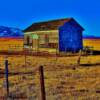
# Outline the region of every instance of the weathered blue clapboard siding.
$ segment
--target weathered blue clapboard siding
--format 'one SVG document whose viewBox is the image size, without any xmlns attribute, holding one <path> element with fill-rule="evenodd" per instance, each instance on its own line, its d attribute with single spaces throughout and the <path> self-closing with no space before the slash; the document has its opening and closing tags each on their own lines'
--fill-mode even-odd
<svg viewBox="0 0 100 100">
<path fill-rule="evenodd" d="M 78 23 L 73 20 L 71 21 L 66 23 L 62 26 L 59 28 L 59 51 L 67 51 L 76 52 L 83 48 L 82 35 L 83 28 L 81 26 L 80 27 Z"/>
</svg>

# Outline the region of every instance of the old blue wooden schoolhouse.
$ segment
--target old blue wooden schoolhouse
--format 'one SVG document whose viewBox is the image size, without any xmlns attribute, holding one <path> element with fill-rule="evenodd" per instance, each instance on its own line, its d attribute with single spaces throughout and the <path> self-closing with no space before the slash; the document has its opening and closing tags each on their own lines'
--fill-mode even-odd
<svg viewBox="0 0 100 100">
<path fill-rule="evenodd" d="M 59 51 L 70 52 L 70 51 L 72 52 L 76 52 L 83 48 L 83 44 L 82 33 L 84 30 L 84 29 L 75 19 L 71 18 L 67 18 L 63 19 L 60 19 L 48 21 L 36 23 L 34 23 L 26 29 L 24 30 L 25 34 L 25 42 L 24 40 L 25 45 L 29 46 L 33 46 L 34 49 L 34 45 L 35 47 L 38 40 L 38 47 L 40 48 L 44 48 L 42 47 L 47 48 L 45 47 L 52 48 L 58 48 Z M 37 39 L 33 38 L 33 35 L 38 38 L 35 38 Z M 33 40 L 35 39 L 36 41 Z"/>
</svg>

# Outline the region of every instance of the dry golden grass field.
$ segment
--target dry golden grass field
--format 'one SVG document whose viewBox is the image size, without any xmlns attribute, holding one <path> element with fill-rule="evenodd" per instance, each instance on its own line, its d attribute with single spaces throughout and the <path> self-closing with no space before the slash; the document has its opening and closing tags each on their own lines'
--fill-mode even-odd
<svg viewBox="0 0 100 100">
<path fill-rule="evenodd" d="M 74 56 L 58 57 L 53 57 L 33 56 L 27 56 L 25 60 L 25 56 L 21 55 L 10 55 L 8 56 L 9 66 L 9 73 L 18 73 L 15 75 L 9 75 L 9 81 L 10 95 L 13 97 L 9 99 L 11 100 L 41 100 L 40 91 L 39 71 L 37 70 L 34 71 L 34 69 L 40 67 L 38 66 L 43 65 L 44 69 L 45 82 L 46 98 L 48 100 L 100 100 L 100 55 L 96 55 L 82 56 L 81 59 L 81 63 L 79 67 L 77 64 L 78 56 Z M 9 44 L 10 45 L 16 45 L 16 48 L 14 48 L 10 47 L 10 49 L 17 50 L 22 50 L 23 45 L 23 41 L 21 40 L 10 40 L 8 41 L 0 40 L 0 45 L 0 50 L 9 50 Z M 4 74 L 0 74 L 0 100 L 7 100 L 4 98 L 6 95 L 5 76 Z M 86 46 L 93 46 L 93 49 L 96 50 L 100 50 L 100 39 L 96 40 L 91 40 L 87 39 L 83 41 L 85 47 Z M 5 69 L 4 63 L 6 56 L 7 55 L 0 55 L 0 73 L 4 73 Z M 50 48 L 49 52 L 55 52 L 55 50 L 51 49 Z M 27 72 L 30 72 L 27 74 L 23 74 Z M 42 52 L 42 50 L 45 51 L 44 49 L 40 49 Z M 3 42 L 1 42 L 1 41 L 5 41 Z M 26 64 L 25 62 L 26 60 Z"/>
<path fill-rule="evenodd" d="M 94 50 L 100 51 L 100 39 L 84 39 L 83 42 L 84 46 L 89 46 L 93 47 L 93 51 Z"/>
<path fill-rule="evenodd" d="M 34 72 L 34 68 L 38 68 L 38 66 L 43 65 L 44 67 L 45 85 L 46 95 L 46 99 L 49 100 L 100 100 L 100 55 L 96 56 L 91 55 L 89 56 L 82 56 L 81 59 L 81 65 L 79 66 L 77 66 L 77 62 L 78 56 L 64 57 L 57 57 L 59 58 L 53 57 L 47 57 L 27 56 L 26 59 L 26 66 L 25 63 L 25 58 L 24 56 L 20 56 L 12 55 L 13 56 L 8 56 L 9 66 L 9 72 L 29 72 L 33 71 L 32 73 L 25 75 L 27 74 L 20 74 L 9 76 L 10 94 L 10 95 L 14 98 L 9 100 L 41 100 L 40 95 L 40 87 L 39 74 L 38 70 Z M 3 100 L 3 98 L 6 94 L 5 83 L 5 79 L 3 74 L 0 79 L 0 100 Z M 4 69 L 4 65 L 5 55 L 0 55 L 0 71 L 3 71 Z"/>
<path fill-rule="evenodd" d="M 23 39 L 16 39 L 12 38 L 14 39 L 6 38 L 0 38 L 0 51 L 8 50 L 6 51 L 10 50 L 14 50 L 19 51 L 23 50 L 23 43 L 24 45 Z"/>
</svg>

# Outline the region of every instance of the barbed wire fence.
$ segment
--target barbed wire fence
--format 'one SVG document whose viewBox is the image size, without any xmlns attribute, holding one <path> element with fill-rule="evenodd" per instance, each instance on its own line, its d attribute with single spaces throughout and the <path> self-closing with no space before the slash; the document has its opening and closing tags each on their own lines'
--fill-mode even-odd
<svg viewBox="0 0 100 100">
<path fill-rule="evenodd" d="M 4 98 L 4 100 L 8 100 L 11 99 L 9 100 L 19 99 L 17 100 L 21 99 L 28 100 L 26 99 L 30 100 L 30 99 L 34 100 L 34 99 L 36 100 L 37 97 L 41 99 L 39 100 L 46 100 L 45 86 L 44 75 L 44 71 L 43 66 L 34 67 L 32 71 L 20 72 L 12 72 L 9 67 L 9 61 L 6 59 L 4 63 L 5 64 L 5 68 L 1 74 L 0 72 L 0 77 L 2 73 L 3 77 L 3 81 L 4 81 L 2 84 L 3 92 L 4 94 L 0 97 L 1 99 Z M 34 85 L 36 84 L 34 83 L 36 78 L 37 81 L 38 79 L 38 86 L 39 86 L 37 90 L 36 88 Z M 33 75 L 38 74 L 38 77 L 37 78 Z M 21 85 L 22 81 L 23 83 L 26 82 L 26 84 Z M 13 80 L 17 81 L 15 82 L 11 81 Z M 27 78 L 29 82 L 30 81 L 29 83 L 27 82 Z M 15 75 L 15 79 L 11 79 L 14 78 Z M 17 80 L 16 78 L 17 75 Z M 29 78 L 30 76 L 30 80 Z M 36 89 L 36 91 L 34 90 Z"/>
<path fill-rule="evenodd" d="M 25 58 L 25 60 L 24 60 L 24 66 L 23 66 L 23 69 L 25 69 L 26 70 L 21 72 L 20 69 L 16 69 L 17 71 L 15 71 L 15 70 L 11 71 L 11 69 L 9 70 L 9 61 L 7 60 L 7 57 L 11 56 L 11 55 L 7 55 L 7 56 L 5 56 L 5 62 L 3 66 L 5 66 L 5 69 L 3 70 L 4 72 L 1 73 L 2 75 L 5 75 L 5 78 L 3 78 L 3 83 L 2 83 L 2 87 L 5 89 L 3 90 L 4 96 L 5 99 L 9 99 L 9 98 L 13 100 L 15 98 L 16 99 L 16 98 L 18 99 L 21 98 L 25 100 L 25 99 L 27 100 L 26 98 L 28 98 L 30 100 L 29 98 L 33 98 L 33 100 L 34 100 L 34 98 L 36 99 L 37 97 L 40 97 L 41 100 L 46 100 L 46 93 L 45 93 L 44 70 L 43 70 L 43 66 L 39 66 L 35 68 L 32 68 L 32 70 L 31 71 L 28 71 L 27 69 L 29 69 L 27 67 L 29 67 L 29 65 L 27 65 L 27 59 L 28 59 L 28 55 L 30 55 L 33 56 L 34 55 L 38 56 L 39 55 L 40 56 L 41 54 L 40 55 L 39 52 L 31 49 L 30 50 L 26 50 L 23 52 L 23 54 Z M 57 60 L 58 60 L 58 55 L 57 54 L 58 52 L 56 52 L 56 54 L 55 54 L 55 58 L 53 59 L 52 64 L 53 64 L 53 66 L 56 66 Z M 12 51 L 11 48 L 9 50 L 8 53 L 12 53 L 13 52 L 13 50 L 16 52 L 16 48 L 20 48 L 16 46 L 14 48 Z M 36 84 L 34 82 L 36 78 L 36 81 L 38 80 L 39 85 L 38 88 L 35 87 Z M 78 58 L 78 65 L 80 64 L 80 59 L 81 59 L 81 52 L 79 53 L 79 58 Z M 13 82 L 12 79 L 13 78 L 12 76 L 17 76 L 17 79 L 13 79 L 14 80 L 17 81 L 17 82 Z M 48 52 L 44 52 L 44 54 L 41 55 L 44 55 L 44 58 L 45 56 L 48 56 Z M 27 81 L 27 79 L 29 79 L 30 76 L 30 80 L 28 80 L 28 81 L 31 81 L 30 83 L 26 82 Z M 20 83 L 25 83 L 26 82 L 26 84 L 22 85 Z M 37 77 L 35 76 L 37 72 L 37 74 L 39 74 L 39 75 L 37 75 Z M 39 94 L 39 91 L 41 91 L 41 93 Z M 24 91 L 27 91 L 27 92 L 24 92 Z M 24 87 L 26 88 L 24 89 Z M 4 91 L 6 91 L 6 93 Z M 21 55 L 21 52 L 20 55 Z M 48 62 L 51 63 L 51 62 Z M 34 93 L 34 96 L 33 96 Z M 39 96 L 36 95 L 39 95 Z M 11 76 L 9 77 L 9 76 Z M 18 81 L 20 81 L 18 82 Z M 31 92 L 31 91 L 33 91 Z M 33 93 L 33 92 L 35 92 Z M 47 53 L 47 54 L 46 54 Z M 44 54 L 45 54 L 45 55 Z M 4 61 L 3 61 L 4 62 Z M 8 67 L 8 68 L 7 68 Z M 15 68 L 14 68 L 15 69 Z M 28 77 L 28 78 L 27 78 Z M 17 80 L 18 80 L 18 81 Z"/>
<path fill-rule="evenodd" d="M 12 99 L 18 99 L 23 98 L 21 99 L 31 98 L 35 98 L 36 94 L 34 97 L 30 96 L 30 91 L 31 89 L 34 85 L 34 82 L 30 84 L 32 84 L 33 84 L 33 86 L 31 86 L 30 87 L 29 83 L 27 83 L 28 85 L 26 85 L 27 89 L 26 88 L 27 92 L 22 94 L 23 93 L 19 94 L 22 90 L 21 88 L 25 87 L 23 86 L 18 85 L 18 83 L 21 84 L 19 83 L 24 82 L 27 76 L 31 76 L 32 81 L 34 80 L 34 78 L 32 80 L 32 76 L 33 78 L 34 76 L 36 74 L 33 74 L 38 72 L 39 75 L 37 79 L 41 80 L 39 81 L 40 85 L 40 89 L 41 90 L 37 89 L 42 92 L 40 93 L 41 95 L 39 96 L 41 100 L 46 100 L 45 86 L 44 83 L 45 85 L 44 78 L 44 73 L 43 66 L 39 66 L 36 68 L 32 68 L 32 71 L 27 71 L 27 59 L 28 57 L 26 56 L 31 55 L 31 56 L 35 55 L 37 56 L 42 54 L 40 53 L 36 50 L 28 49 L 30 50 L 25 50 L 22 46 L 14 45 L 9 45 L 9 47 L 8 51 L 4 50 L 4 60 L 2 60 L 1 64 L 2 64 L 1 66 L 3 67 L 3 71 L 0 74 L 4 75 L 3 76 L 3 81 L 1 82 L 3 82 L 1 87 L 3 88 L 3 96 L 2 94 L 0 98 L 4 98 L 5 100 Z M 18 52 L 19 48 L 23 48 L 24 52 L 22 52 L 17 55 L 18 57 L 18 55 L 21 56 L 21 53 L 23 53 L 24 57 L 24 66 L 23 66 L 25 70 L 25 73 L 24 71 L 22 72 L 18 71 L 21 69 L 16 69 L 16 71 L 13 65 L 13 68 L 9 68 L 12 67 L 8 65 L 10 65 L 10 61 L 8 61 L 8 57 L 9 57 L 13 56 L 11 55 L 10 54 Z M 44 51 L 42 55 L 47 56 L 48 56 L 48 52 Z M 54 66 L 56 63 L 55 63 L 57 59 L 57 53 L 55 56 L 54 63 L 53 62 Z M 17 79 L 12 79 L 15 75 L 15 78 L 17 75 Z M 13 80 L 17 81 L 15 82 L 11 81 Z M 38 94 L 36 90 L 35 92 Z M 27 96 L 24 95 L 27 94 Z M 2 50 L 1 51 L 2 53 Z M 3 62 L 5 63 L 2 63 Z M 17 82 L 18 81 L 20 82 Z"/>
</svg>

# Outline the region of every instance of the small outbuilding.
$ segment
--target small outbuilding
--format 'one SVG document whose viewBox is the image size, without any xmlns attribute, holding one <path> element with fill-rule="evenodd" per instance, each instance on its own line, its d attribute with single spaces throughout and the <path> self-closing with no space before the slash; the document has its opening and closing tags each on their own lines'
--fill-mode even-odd
<svg viewBox="0 0 100 100">
<path fill-rule="evenodd" d="M 30 46 L 32 46 L 34 43 L 32 36 L 34 34 L 36 35 L 37 33 L 38 48 L 44 48 L 42 47 L 52 48 L 56 48 L 60 51 L 76 52 L 83 48 L 83 44 L 82 33 L 84 30 L 84 29 L 75 19 L 71 18 L 67 18 L 63 19 L 60 19 L 48 21 L 36 23 L 34 23 L 23 31 L 25 32 L 24 36 L 24 41 L 25 45 Z M 34 46 L 33 47 L 34 49 Z"/>
</svg>

